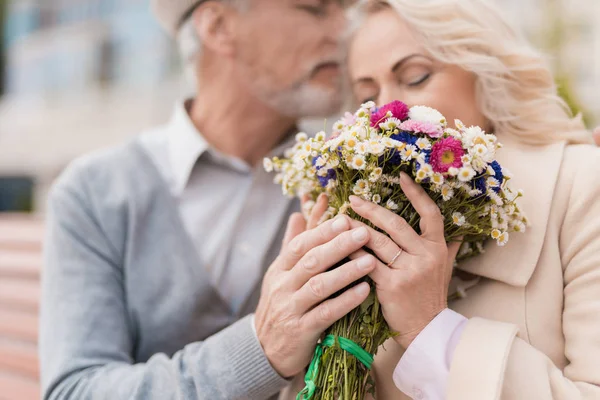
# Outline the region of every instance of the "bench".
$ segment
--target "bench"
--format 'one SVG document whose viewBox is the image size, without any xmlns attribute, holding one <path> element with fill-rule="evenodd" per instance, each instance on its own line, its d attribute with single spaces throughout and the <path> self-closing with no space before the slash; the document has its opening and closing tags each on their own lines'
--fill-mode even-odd
<svg viewBox="0 0 600 400">
<path fill-rule="evenodd" d="M 40 276 L 42 261 L 43 222 L 41 218 L 27 215 L 0 214 L 0 400 L 36 400 L 40 398 L 38 357 L 37 352 L 38 318 L 40 291 Z"/>
</svg>

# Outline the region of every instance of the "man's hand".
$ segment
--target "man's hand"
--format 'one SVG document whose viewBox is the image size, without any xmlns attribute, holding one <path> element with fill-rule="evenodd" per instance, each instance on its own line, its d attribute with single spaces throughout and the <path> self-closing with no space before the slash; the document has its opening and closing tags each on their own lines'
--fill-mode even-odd
<svg viewBox="0 0 600 400">
<path fill-rule="evenodd" d="M 593 131 L 593 134 L 594 140 L 597 146 L 600 146 L 600 126 Z"/>
<path fill-rule="evenodd" d="M 344 292 L 336 298 L 327 299 L 332 295 L 373 271 L 375 267 L 375 258 L 369 254 L 329 271 L 328 269 L 363 247 L 369 240 L 369 232 L 363 227 L 351 229 L 350 219 L 344 215 L 326 222 L 314 229 L 306 230 L 306 222 L 301 214 L 294 214 L 290 218 L 282 252 L 266 273 L 262 288 L 261 296 L 255 315 L 255 322 L 258 337 L 268 359 L 275 370 L 282 376 L 288 378 L 299 374 L 309 363 L 320 335 L 330 326 L 362 303 L 368 295 L 370 290 L 369 285 L 364 282 Z"/>
</svg>

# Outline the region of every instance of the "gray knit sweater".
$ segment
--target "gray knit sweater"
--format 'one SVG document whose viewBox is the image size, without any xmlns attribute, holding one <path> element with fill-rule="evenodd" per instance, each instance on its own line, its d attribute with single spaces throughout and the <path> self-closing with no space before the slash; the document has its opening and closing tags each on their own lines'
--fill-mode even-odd
<svg viewBox="0 0 600 400">
<path fill-rule="evenodd" d="M 41 308 L 40 349 L 43 398 L 53 400 L 120 399 L 273 399 L 288 383 L 272 369 L 252 328 L 250 314 L 256 306 L 260 290 L 260 283 L 239 315 L 234 315 L 212 287 L 199 262 L 197 253 L 181 222 L 176 205 L 158 171 L 138 142 L 134 141 L 118 149 L 86 157 L 71 165 L 54 187 L 50 199 Z M 269 255 L 269 262 L 277 256 L 275 248 Z"/>
</svg>

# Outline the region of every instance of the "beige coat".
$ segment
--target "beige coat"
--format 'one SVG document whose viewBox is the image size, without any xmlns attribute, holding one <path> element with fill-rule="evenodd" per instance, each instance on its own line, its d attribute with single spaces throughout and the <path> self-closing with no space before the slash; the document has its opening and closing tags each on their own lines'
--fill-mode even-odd
<svg viewBox="0 0 600 400">
<path fill-rule="evenodd" d="M 467 291 L 467 298 L 450 303 L 450 307 L 470 319 L 461 338 L 453 358 L 448 382 L 447 399 L 452 400 L 557 400 L 600 399 L 600 149 L 588 145 L 566 146 L 563 142 L 543 147 L 524 146 L 501 138 L 505 146 L 498 154 L 499 162 L 513 173 L 512 187 L 525 189 L 525 196 L 520 202 L 532 225 L 526 234 L 512 234 L 508 246 L 500 248 L 493 243 L 488 244 L 485 254 L 465 262 L 460 269 L 481 277 L 479 283 Z M 391 341 L 376 356 L 373 369 L 377 384 L 377 400 L 409 399 L 395 387 L 391 375 L 403 352 L 395 342 Z"/>
</svg>

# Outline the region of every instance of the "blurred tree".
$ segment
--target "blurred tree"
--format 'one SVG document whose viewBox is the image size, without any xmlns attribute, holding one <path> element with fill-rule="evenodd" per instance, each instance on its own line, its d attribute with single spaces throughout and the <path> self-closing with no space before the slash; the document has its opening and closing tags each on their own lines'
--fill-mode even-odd
<svg viewBox="0 0 600 400">
<path fill-rule="evenodd" d="M 589 115 L 578 99 L 573 86 L 572 78 L 568 72 L 563 60 L 567 57 L 565 51 L 569 41 L 569 35 L 572 30 L 578 28 L 578 23 L 566 19 L 563 0 L 546 0 L 547 19 L 548 21 L 547 30 L 544 34 L 545 41 L 544 45 L 553 56 L 554 64 L 555 78 L 559 94 L 565 101 L 574 115 L 582 113 L 583 119 L 588 127 L 591 122 L 589 119 Z"/>
<path fill-rule="evenodd" d="M 5 23 L 7 4 L 7 0 L 0 0 L 0 97 L 4 93 L 5 87 L 5 27 L 4 29 Z"/>
</svg>

